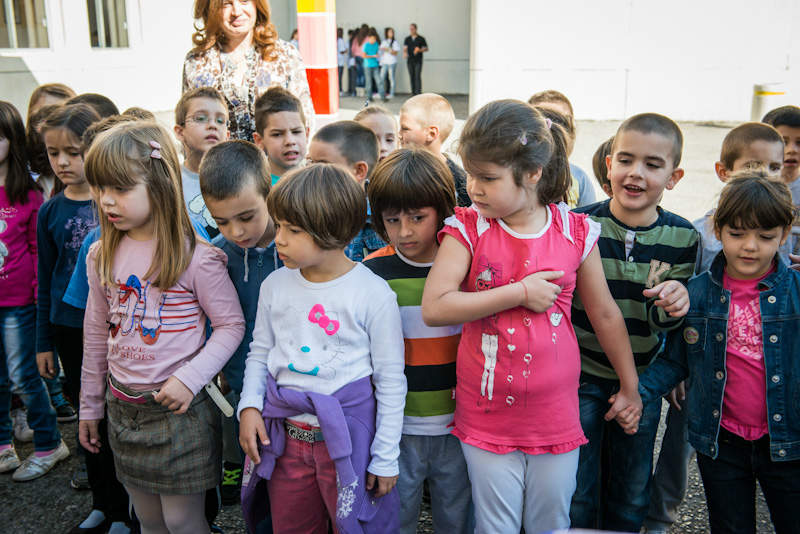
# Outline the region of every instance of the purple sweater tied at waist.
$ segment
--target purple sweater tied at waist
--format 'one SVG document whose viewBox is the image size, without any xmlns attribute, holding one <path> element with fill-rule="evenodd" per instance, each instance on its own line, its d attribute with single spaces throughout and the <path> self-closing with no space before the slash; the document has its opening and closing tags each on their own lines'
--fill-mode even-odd
<svg viewBox="0 0 800 534">
<path fill-rule="evenodd" d="M 244 518 L 250 531 L 254 532 L 257 524 L 268 515 L 265 480 L 270 478 L 277 460 L 284 452 L 287 437 L 283 420 L 305 413 L 316 414 L 329 453 L 337 472 L 337 499 L 336 524 L 340 534 L 359 534 L 396 532 L 398 526 L 399 498 L 395 489 L 382 498 L 375 498 L 367 492 L 365 484 L 371 446 L 375 432 L 376 403 L 370 377 L 364 377 L 341 388 L 331 395 L 300 391 L 279 387 L 272 376 L 267 375 L 267 389 L 262 413 L 270 442 L 267 446 L 259 445 L 260 463 L 254 466 L 248 457 L 246 461 L 242 490 L 242 506 Z"/>
</svg>

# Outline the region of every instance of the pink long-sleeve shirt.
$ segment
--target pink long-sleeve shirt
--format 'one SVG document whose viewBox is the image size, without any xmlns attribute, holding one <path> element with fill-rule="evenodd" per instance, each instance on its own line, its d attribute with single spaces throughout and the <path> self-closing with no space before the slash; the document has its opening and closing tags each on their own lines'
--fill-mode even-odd
<svg viewBox="0 0 800 534">
<path fill-rule="evenodd" d="M 189 266 L 175 285 L 165 290 L 155 287 L 144 276 L 149 267 L 155 251 L 156 240 L 138 241 L 124 237 L 114 255 L 113 268 L 114 287 L 107 287 L 102 284 L 95 266 L 99 242 L 91 247 L 87 260 L 87 271 L 90 289 L 84 321 L 84 353 L 82 370 L 80 416 L 82 420 L 102 419 L 107 372 L 111 373 L 119 382 L 137 391 L 156 391 L 171 376 L 175 376 L 195 394 L 217 374 L 237 348 L 244 335 L 244 320 L 237 294 L 226 270 L 226 256 L 222 251 L 205 243 L 198 242 Z M 206 316 L 210 319 L 213 332 L 207 342 L 205 334 Z"/>
<path fill-rule="evenodd" d="M 11 204 L 4 187 L 0 185 L 0 306 L 4 307 L 29 305 L 34 303 L 37 280 L 36 272 L 37 260 L 37 213 L 43 201 L 42 194 L 35 190 L 30 190 L 27 195 L 27 201 L 23 204 Z"/>
</svg>

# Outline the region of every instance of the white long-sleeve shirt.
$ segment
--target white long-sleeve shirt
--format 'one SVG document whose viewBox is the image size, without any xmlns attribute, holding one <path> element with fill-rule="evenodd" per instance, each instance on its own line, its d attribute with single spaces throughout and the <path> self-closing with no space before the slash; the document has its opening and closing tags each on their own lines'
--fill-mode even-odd
<svg viewBox="0 0 800 534">
<path fill-rule="evenodd" d="M 281 268 L 270 274 L 261 286 L 253 338 L 246 363 L 243 387 L 238 411 L 251 407 L 262 410 L 266 388 L 266 373 L 271 373 L 279 386 L 331 395 L 346 384 L 371 375 L 377 401 L 376 434 L 371 448 L 372 458 L 368 471 L 379 476 L 393 476 L 398 474 L 399 443 L 402 431 L 404 405 L 407 386 L 404 371 L 404 345 L 400 315 L 395 294 L 385 281 L 359 263 L 352 270 L 340 277 L 324 283 L 313 283 L 305 279 L 298 269 Z M 318 425 L 317 418 L 310 413 L 292 418 L 313 425 Z"/>
</svg>

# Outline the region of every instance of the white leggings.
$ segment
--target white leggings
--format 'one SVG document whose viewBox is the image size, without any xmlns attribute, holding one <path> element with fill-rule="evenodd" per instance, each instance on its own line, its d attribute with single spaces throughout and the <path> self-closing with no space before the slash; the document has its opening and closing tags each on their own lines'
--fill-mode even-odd
<svg viewBox="0 0 800 534">
<path fill-rule="evenodd" d="M 476 534 L 493 534 L 518 533 L 523 525 L 527 534 L 536 534 L 550 530 L 570 528 L 569 512 L 571 499 L 576 487 L 576 475 L 580 449 L 557 455 L 552 454 L 530 455 L 517 451 L 502 455 L 489 452 L 461 442 L 470 477 L 476 522 Z"/>
<path fill-rule="evenodd" d="M 186 495 L 162 495 L 149 493 L 127 486 L 126 490 L 130 495 L 135 512 L 140 523 L 142 534 L 208 534 L 210 530 L 204 513 L 205 501 L 205 493 Z"/>
</svg>

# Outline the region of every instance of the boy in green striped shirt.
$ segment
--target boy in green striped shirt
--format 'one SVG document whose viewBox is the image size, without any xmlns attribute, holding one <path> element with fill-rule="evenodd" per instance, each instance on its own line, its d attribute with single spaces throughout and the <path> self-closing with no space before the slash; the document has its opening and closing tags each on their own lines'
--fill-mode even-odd
<svg viewBox="0 0 800 534">
<path fill-rule="evenodd" d="M 424 481 L 429 481 L 434 529 L 455 534 L 467 533 L 472 522 L 470 515 L 471 490 L 465 462 L 459 440 L 449 433 L 455 408 L 456 358 L 461 326 L 429 327 L 422 321 L 421 302 L 425 282 L 438 248 L 437 234 L 445 218 L 453 214 L 456 200 L 453 179 L 446 165 L 429 151 L 421 149 L 404 149 L 391 153 L 375 169 L 369 186 L 369 200 L 373 214 L 373 225 L 382 238 L 391 244 L 366 257 L 364 264 L 387 282 L 396 293 L 401 315 L 405 347 L 405 371 L 408 387 L 399 457 L 400 471 L 397 487 L 401 504 L 399 533 L 414 534 L 417 526 Z"/>
<path fill-rule="evenodd" d="M 598 244 L 609 288 L 624 316 L 636 364 L 641 374 L 663 348 L 664 332 L 678 327 L 690 306 L 685 284 L 693 273 L 698 241 L 697 233 L 690 222 L 657 206 L 665 189 L 671 190 L 684 175 L 679 167 L 683 141 L 679 126 L 667 117 L 647 112 L 629 118 L 620 126 L 606 162 L 612 191 L 612 199 L 575 210 L 589 215 L 603 227 Z M 644 406 L 637 434 L 627 436 L 617 424 L 604 421 L 609 399 L 619 387 L 619 381 L 603 351 L 577 295 L 573 302 L 572 320 L 581 352 L 580 416 L 583 429 L 589 443 L 581 447 L 576 489 L 570 512 L 573 527 L 636 532 L 640 530 L 648 509 L 653 447 L 661 410 L 660 400 Z"/>
</svg>

